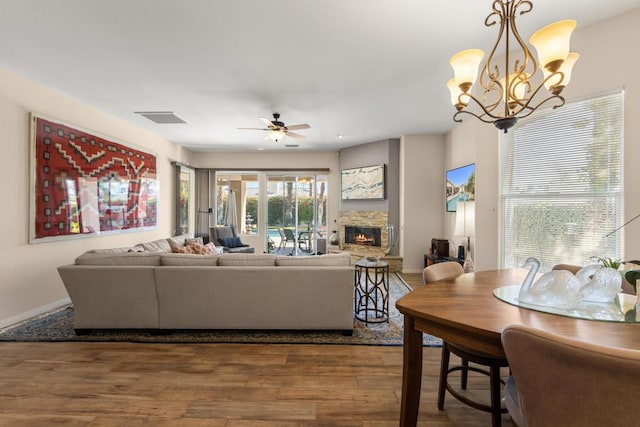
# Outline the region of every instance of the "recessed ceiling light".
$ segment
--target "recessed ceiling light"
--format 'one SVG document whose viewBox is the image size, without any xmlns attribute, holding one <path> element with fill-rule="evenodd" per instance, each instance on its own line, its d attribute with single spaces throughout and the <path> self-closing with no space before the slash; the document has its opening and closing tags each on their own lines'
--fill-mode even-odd
<svg viewBox="0 0 640 427">
<path fill-rule="evenodd" d="M 337 139 L 341 139 L 345 136 L 342 134 L 337 134 L 336 137 Z"/>
<path fill-rule="evenodd" d="M 257 149 L 257 150 L 262 151 L 266 150 L 264 149 L 266 148 L 260 147 L 258 148 Z"/>
</svg>

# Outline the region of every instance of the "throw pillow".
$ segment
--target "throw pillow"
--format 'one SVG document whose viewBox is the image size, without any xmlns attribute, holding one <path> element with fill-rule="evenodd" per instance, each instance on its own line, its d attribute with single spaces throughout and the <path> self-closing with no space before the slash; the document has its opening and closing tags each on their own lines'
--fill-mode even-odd
<svg viewBox="0 0 640 427">
<path fill-rule="evenodd" d="M 178 243 L 171 239 L 168 239 L 168 242 L 170 246 L 173 253 L 185 253 L 183 250 L 185 246 Z"/>
<path fill-rule="evenodd" d="M 186 246 L 190 252 L 190 253 L 199 255 L 203 255 L 208 253 L 207 248 L 204 247 L 204 246 L 197 243 L 190 243 L 192 244 L 187 244 Z"/>
<path fill-rule="evenodd" d="M 201 237 L 191 238 L 186 238 L 185 241 L 185 246 L 194 243 L 196 243 L 200 245 L 204 245 L 203 237 L 199 236 Z"/>
<path fill-rule="evenodd" d="M 229 237 L 227 238 L 220 238 L 218 239 L 224 246 L 229 248 L 233 248 L 237 246 L 236 239 L 240 240 L 238 239 L 240 238 Z"/>
<path fill-rule="evenodd" d="M 177 246 L 172 246 L 172 252 L 175 253 L 181 253 L 185 254 L 187 253 L 192 253 L 190 252 L 189 252 L 189 248 L 186 246 L 181 246 L 183 247 Z"/>
<path fill-rule="evenodd" d="M 243 245 L 243 243 L 241 241 L 240 237 L 234 237 L 233 240 L 234 247 L 239 247 Z"/>
</svg>

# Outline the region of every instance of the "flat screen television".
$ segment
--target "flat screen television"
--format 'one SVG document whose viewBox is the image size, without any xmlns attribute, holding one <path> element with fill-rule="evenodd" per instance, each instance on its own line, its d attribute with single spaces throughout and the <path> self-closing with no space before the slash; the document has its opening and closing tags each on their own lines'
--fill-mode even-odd
<svg viewBox="0 0 640 427">
<path fill-rule="evenodd" d="M 445 191 L 446 197 L 446 212 L 456 212 L 458 202 L 471 201 L 475 201 L 475 164 L 470 164 L 465 166 L 460 167 L 446 171 L 446 187 Z"/>
</svg>

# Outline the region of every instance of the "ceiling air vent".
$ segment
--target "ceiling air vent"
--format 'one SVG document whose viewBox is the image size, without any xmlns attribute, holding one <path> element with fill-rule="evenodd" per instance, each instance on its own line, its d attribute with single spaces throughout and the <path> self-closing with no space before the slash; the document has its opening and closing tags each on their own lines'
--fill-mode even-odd
<svg viewBox="0 0 640 427">
<path fill-rule="evenodd" d="M 134 112 L 137 114 L 141 115 L 157 124 L 185 124 L 186 122 L 174 114 L 173 112 L 167 111 L 162 112 L 162 111 L 152 111 L 148 112 Z"/>
<path fill-rule="evenodd" d="M 285 147 L 290 148 L 296 148 L 300 146 L 297 144 L 286 144 Z"/>
</svg>

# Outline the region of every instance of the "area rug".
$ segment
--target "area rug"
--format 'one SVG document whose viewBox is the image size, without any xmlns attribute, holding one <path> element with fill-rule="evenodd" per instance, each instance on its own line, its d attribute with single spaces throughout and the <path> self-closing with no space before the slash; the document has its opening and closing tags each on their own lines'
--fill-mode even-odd
<svg viewBox="0 0 640 427">
<path fill-rule="evenodd" d="M 373 324 L 354 319 L 354 330 L 352 336 L 346 336 L 340 331 L 316 331 L 226 330 L 178 330 L 160 334 L 145 330 L 96 330 L 88 335 L 77 336 L 73 329 L 73 307 L 69 306 L 24 322 L 4 330 L 0 334 L 0 341 L 33 342 L 60 342 L 64 341 L 93 342 L 179 343 L 259 343 L 282 344 L 331 344 L 354 345 L 380 345 L 401 346 L 403 342 L 403 317 L 395 307 L 396 300 L 412 290 L 397 274 L 390 274 L 390 315 L 389 322 Z M 424 334 L 424 345 L 432 347 L 442 346 L 440 339 Z"/>
</svg>

